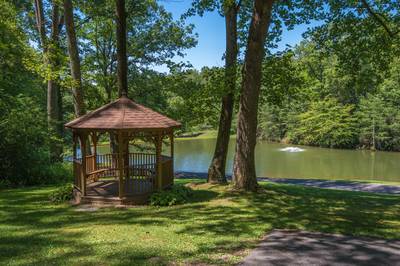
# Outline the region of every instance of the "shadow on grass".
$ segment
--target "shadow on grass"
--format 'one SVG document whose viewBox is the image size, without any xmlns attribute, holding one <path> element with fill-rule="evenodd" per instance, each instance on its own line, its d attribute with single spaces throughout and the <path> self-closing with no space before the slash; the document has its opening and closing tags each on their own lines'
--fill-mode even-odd
<svg viewBox="0 0 400 266">
<path fill-rule="evenodd" d="M 76 212 L 75 208 L 64 205 L 50 205 L 47 200 L 48 189 L 26 189 L 2 191 L 0 195 L 0 230 L 6 233 L 0 235 L 0 264 L 14 262 L 37 264 L 105 263 L 110 264 L 162 264 L 170 261 L 199 262 L 222 264 L 236 263 L 243 255 L 243 250 L 254 247 L 263 234 L 272 229 L 300 229 L 309 231 L 390 238 L 400 238 L 400 197 L 395 196 L 316 189 L 284 185 L 264 185 L 265 191 L 257 194 L 232 191 L 223 186 L 209 186 L 193 184 L 194 196 L 188 204 L 178 206 L 157 208 L 145 206 L 125 209 L 107 208 L 94 212 Z M 132 243 L 124 240 L 128 235 L 132 237 Z"/>
</svg>

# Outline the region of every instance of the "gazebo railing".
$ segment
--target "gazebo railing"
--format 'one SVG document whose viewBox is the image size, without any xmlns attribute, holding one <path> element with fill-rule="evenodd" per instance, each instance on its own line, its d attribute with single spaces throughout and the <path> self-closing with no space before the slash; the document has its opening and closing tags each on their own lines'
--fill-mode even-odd
<svg viewBox="0 0 400 266">
<path fill-rule="evenodd" d="M 124 177 L 123 184 L 125 196 L 150 193 L 157 187 L 156 158 L 156 154 L 140 153 L 129 153 L 128 160 L 128 167 L 124 167 Z M 96 157 L 93 155 L 86 156 L 86 182 L 94 182 L 106 178 L 113 178 L 117 179 L 119 174 L 118 163 L 118 154 L 98 154 Z M 160 161 L 161 167 L 161 188 L 165 188 L 171 186 L 173 183 L 173 161 L 171 157 L 166 156 L 162 156 Z M 75 185 L 80 189 L 82 189 L 82 162 L 79 160 L 74 160 L 74 167 Z"/>
<path fill-rule="evenodd" d="M 156 154 L 138 153 L 129 153 L 128 159 L 129 161 L 129 168 L 127 169 L 128 173 L 127 175 L 128 177 L 125 181 L 124 191 L 125 195 L 142 194 L 149 193 L 153 191 L 155 186 L 156 174 Z"/>
</svg>

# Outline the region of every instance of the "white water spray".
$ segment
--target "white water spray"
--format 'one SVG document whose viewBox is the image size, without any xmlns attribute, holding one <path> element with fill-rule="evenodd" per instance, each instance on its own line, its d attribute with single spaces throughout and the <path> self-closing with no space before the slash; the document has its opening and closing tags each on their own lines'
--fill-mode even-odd
<svg viewBox="0 0 400 266">
<path fill-rule="evenodd" d="M 287 147 L 285 148 L 280 149 L 280 151 L 289 152 L 302 152 L 306 150 L 298 147 Z"/>
</svg>

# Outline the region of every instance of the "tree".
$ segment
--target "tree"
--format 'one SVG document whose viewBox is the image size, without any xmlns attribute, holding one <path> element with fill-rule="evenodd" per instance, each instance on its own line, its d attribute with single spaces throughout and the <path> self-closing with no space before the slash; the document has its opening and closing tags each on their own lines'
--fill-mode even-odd
<svg viewBox="0 0 400 266">
<path fill-rule="evenodd" d="M 393 59 L 393 62 L 389 65 L 390 73 L 378 88 L 377 92 L 373 94 L 369 94 L 361 99 L 355 116 L 358 122 L 358 126 L 360 130 L 359 140 L 361 145 L 367 148 L 382 150 L 400 151 L 400 112 L 398 107 L 400 103 L 400 76 L 399 57 Z"/>
<path fill-rule="evenodd" d="M 39 184 L 58 180 L 60 172 L 55 170 L 59 165 L 50 162 L 48 154 L 48 137 L 46 111 L 46 92 L 43 88 L 41 77 L 35 73 L 31 65 L 38 65 L 41 61 L 37 56 L 37 52 L 29 47 L 28 37 L 24 30 L 26 26 L 22 24 L 17 8 L 9 1 L 0 0 L 0 7 L 0 48 L 0 122 L 0 184 L 5 185 L 9 184 L 16 185 L 26 185 Z"/>
<path fill-rule="evenodd" d="M 227 155 L 233 114 L 234 102 L 234 97 L 236 89 L 237 58 L 238 54 L 237 33 L 237 14 L 240 7 L 240 1 L 238 4 L 234 1 L 225 1 L 224 10 L 226 34 L 225 70 L 225 95 L 222 96 L 222 100 L 219 123 L 218 132 L 214 154 L 208 170 L 208 182 L 213 183 L 227 183 L 225 172 Z"/>
<path fill-rule="evenodd" d="M 173 20 L 172 15 L 168 12 L 156 1 L 125 1 L 127 41 L 126 48 L 128 67 L 128 89 L 131 97 L 136 95 L 135 90 L 141 90 L 141 78 L 136 83 L 138 75 L 145 75 L 156 66 L 163 65 L 172 68 L 178 63 L 173 62 L 172 58 L 183 55 L 183 50 L 192 47 L 196 44 L 195 37 L 192 33 L 193 25 L 186 25 L 180 20 Z M 116 78 L 117 74 L 116 38 L 115 23 L 115 1 L 96 1 L 94 5 L 92 1 L 79 2 L 76 7 L 80 10 L 78 18 L 77 29 L 81 39 L 82 51 L 82 73 L 85 80 L 85 91 L 90 97 L 86 98 L 89 109 L 99 105 L 112 101 L 118 94 L 117 82 Z"/>
<path fill-rule="evenodd" d="M 274 0 L 255 0 L 253 9 L 253 13 L 250 25 L 242 76 L 243 76 L 240 95 L 236 147 L 233 171 L 233 183 L 236 188 L 254 191 L 258 187 L 255 169 L 254 152 L 256 139 L 258 103 L 261 83 L 261 66 L 265 51 L 264 45 L 271 20 L 272 8 Z"/>
<path fill-rule="evenodd" d="M 327 98 L 320 101 L 316 100 L 311 103 L 309 108 L 306 112 L 298 114 L 296 118 L 296 122 L 292 124 L 292 128 L 290 130 L 289 139 L 294 143 L 305 145 L 316 145 L 331 148 L 354 148 L 356 141 L 358 132 L 356 125 L 356 119 L 352 114 L 354 109 L 354 105 L 342 105 L 335 99 Z"/>
<path fill-rule="evenodd" d="M 79 56 L 79 52 L 76 38 L 73 13 L 73 9 L 72 0 L 64 0 L 64 9 L 65 23 L 67 36 L 69 57 L 70 59 L 70 65 L 72 80 L 72 90 L 73 100 L 74 106 L 75 116 L 78 117 L 86 113 L 85 107 L 82 84 L 81 73 L 80 61 Z"/>
<path fill-rule="evenodd" d="M 126 19 L 125 4 L 125 0 L 116 0 L 116 28 L 117 50 L 117 74 L 118 92 L 119 96 L 123 95 L 127 96 L 128 92 L 127 77 L 128 68 L 127 64 L 126 45 Z"/>
<path fill-rule="evenodd" d="M 47 22 L 44 15 L 43 3 L 42 0 L 35 0 L 34 4 L 35 6 L 35 13 L 37 29 L 39 34 L 39 38 L 41 46 L 43 52 L 44 64 L 49 70 L 50 74 L 47 77 L 47 109 L 48 125 L 50 132 L 53 136 L 50 145 L 50 157 L 52 161 L 62 161 L 61 157 L 63 149 L 61 142 L 63 136 L 62 113 L 62 100 L 60 86 L 57 80 L 57 70 L 60 64 L 58 56 L 59 48 L 59 34 L 63 24 L 63 16 L 60 16 L 59 11 L 59 5 L 58 1 L 52 1 L 51 22 L 51 27 L 50 38 L 47 37 L 46 28 Z"/>
</svg>

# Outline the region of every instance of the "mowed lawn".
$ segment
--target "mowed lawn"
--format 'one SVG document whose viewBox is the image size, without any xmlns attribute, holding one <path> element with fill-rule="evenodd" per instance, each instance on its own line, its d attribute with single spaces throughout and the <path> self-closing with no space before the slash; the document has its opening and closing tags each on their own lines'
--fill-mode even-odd
<svg viewBox="0 0 400 266">
<path fill-rule="evenodd" d="M 104 208 L 90 212 L 83 212 L 66 204 L 57 205 L 49 203 L 48 195 L 56 187 L 9 189 L 0 191 L 0 264 L 21 265 L 31 264 L 42 265 L 145 265 L 205 263 L 210 264 L 234 264 L 241 260 L 265 233 L 273 229 L 303 229 L 303 230 L 385 238 L 400 238 L 400 197 L 396 196 L 328 190 L 262 183 L 266 191 L 256 194 L 234 192 L 227 186 L 215 186 L 202 183 L 198 180 L 177 181 L 190 183 L 195 191 L 192 202 L 179 206 L 158 208 L 148 206 L 125 208 Z"/>
</svg>

